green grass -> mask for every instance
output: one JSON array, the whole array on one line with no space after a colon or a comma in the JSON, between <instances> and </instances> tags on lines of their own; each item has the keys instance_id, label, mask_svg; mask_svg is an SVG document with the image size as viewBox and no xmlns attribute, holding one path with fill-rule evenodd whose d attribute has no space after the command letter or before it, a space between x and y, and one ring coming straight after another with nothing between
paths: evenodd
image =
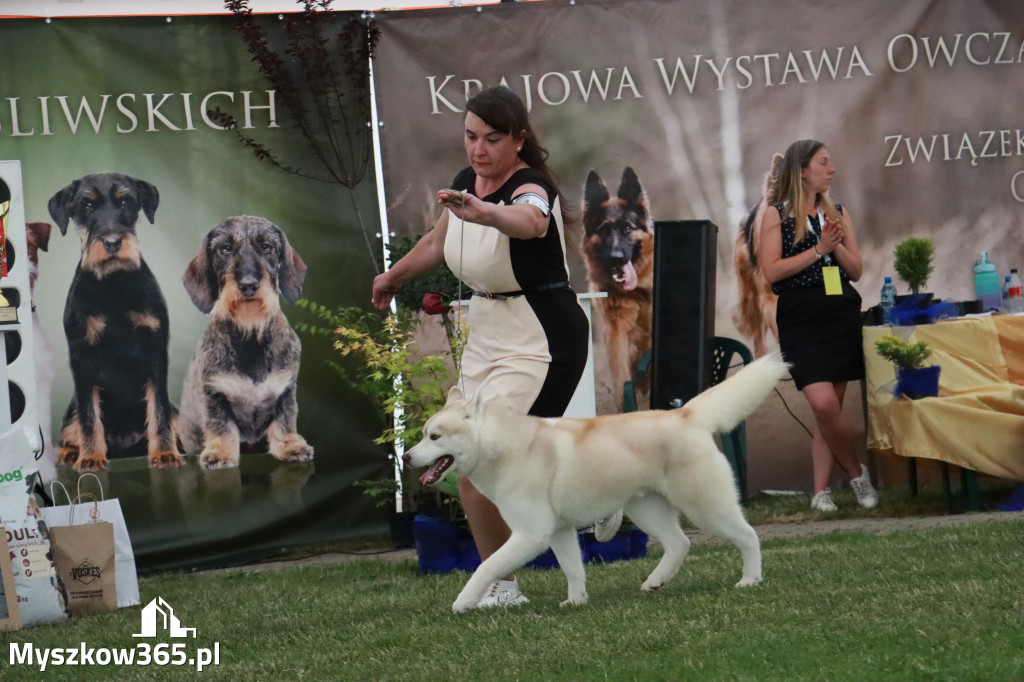
<instances>
[{"instance_id":1,"label":"green grass","mask_svg":"<svg viewBox=\"0 0 1024 682\"><path fill-rule=\"evenodd\" d=\"M221 663L198 674L180 667L54 668L43 675L1 663L3 680L37 679L72 680L606 680L1024 680L1024 604L1020 579L1024 558L1021 524L1012 520L921 531L899 531L883 535L838 533L802 540L766 539L763 544L765 582L756 588L736 589L741 560L733 546L696 544L677 578L656 595L641 594L639 586L659 557L588 567L588 606L559 609L567 587L560 571L520 571L520 580L532 602L519 608L452 615L449 607L468 576L462 573L422 577L411 559L367 559L329 567L309 566L262 572L167 574L140 581L143 604L160 595L186 626L198 628L198 639L188 640L189 651L220 642ZM132 647L141 609L133 609L0 635L5 653L13 641L43 647Z\"/></svg>"}]
</instances>

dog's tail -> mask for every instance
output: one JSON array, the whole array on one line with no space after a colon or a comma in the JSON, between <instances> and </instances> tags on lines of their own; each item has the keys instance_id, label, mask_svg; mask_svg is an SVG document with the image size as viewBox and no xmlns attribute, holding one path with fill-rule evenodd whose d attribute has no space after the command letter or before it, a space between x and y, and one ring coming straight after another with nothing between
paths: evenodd
<instances>
[{"instance_id":1,"label":"dog's tail","mask_svg":"<svg viewBox=\"0 0 1024 682\"><path fill-rule=\"evenodd\" d=\"M783 361L780 353L776 351L754 361L721 383L703 392L685 404L683 408L689 421L710 431L725 432L733 429L756 409L772 391L778 382L788 371L788 365Z\"/></svg>"}]
</instances>

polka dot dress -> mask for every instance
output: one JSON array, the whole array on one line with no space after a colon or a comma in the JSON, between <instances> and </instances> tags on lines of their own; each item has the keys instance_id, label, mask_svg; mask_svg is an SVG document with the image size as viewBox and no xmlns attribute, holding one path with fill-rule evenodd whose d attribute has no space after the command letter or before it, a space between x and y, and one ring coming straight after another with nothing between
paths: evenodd
<instances>
[{"instance_id":1,"label":"polka dot dress","mask_svg":"<svg viewBox=\"0 0 1024 682\"><path fill-rule=\"evenodd\" d=\"M857 381L864 376L861 324L861 297L850 283L848 274L840 267L842 295L826 295L822 271L825 259L818 259L809 267L789 278L773 284L773 291L779 295L776 315L780 344L784 359L792 365L790 372L798 390L812 383ZM800 242L794 244L796 225L794 217L788 217L782 223L783 258L794 256L813 246L817 241L815 235L809 232ZM777 205L778 214L784 215L783 205ZM812 219L815 229L820 230L817 219Z\"/></svg>"}]
</instances>

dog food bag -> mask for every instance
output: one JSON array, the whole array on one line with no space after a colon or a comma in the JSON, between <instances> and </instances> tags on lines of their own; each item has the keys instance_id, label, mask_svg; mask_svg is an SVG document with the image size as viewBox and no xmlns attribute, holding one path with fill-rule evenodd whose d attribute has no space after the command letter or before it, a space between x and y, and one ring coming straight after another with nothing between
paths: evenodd
<instances>
[{"instance_id":1,"label":"dog food bag","mask_svg":"<svg viewBox=\"0 0 1024 682\"><path fill-rule=\"evenodd\" d=\"M4 529L15 587L22 626L28 627L68 618L66 594L58 576L54 563L49 533L46 525L39 516L38 507L29 494L37 474L31 471L27 476L21 468L0 472L0 524Z\"/></svg>"}]
</instances>

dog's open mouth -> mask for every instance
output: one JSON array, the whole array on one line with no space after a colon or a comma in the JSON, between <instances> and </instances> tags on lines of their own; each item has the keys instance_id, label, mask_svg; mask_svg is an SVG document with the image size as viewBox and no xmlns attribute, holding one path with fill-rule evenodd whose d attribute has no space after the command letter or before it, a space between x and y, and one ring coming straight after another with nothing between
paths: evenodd
<instances>
[{"instance_id":1,"label":"dog's open mouth","mask_svg":"<svg viewBox=\"0 0 1024 682\"><path fill-rule=\"evenodd\" d=\"M454 457L451 455L443 455L432 463L426 472L419 479L423 485L432 485L438 482L444 475L447 470L454 462Z\"/></svg>"},{"instance_id":2,"label":"dog's open mouth","mask_svg":"<svg viewBox=\"0 0 1024 682\"><path fill-rule=\"evenodd\" d=\"M628 260L623 264L612 269L612 280L621 285L624 290L631 291L637 287L638 283L638 278L633 262Z\"/></svg>"}]
</instances>

